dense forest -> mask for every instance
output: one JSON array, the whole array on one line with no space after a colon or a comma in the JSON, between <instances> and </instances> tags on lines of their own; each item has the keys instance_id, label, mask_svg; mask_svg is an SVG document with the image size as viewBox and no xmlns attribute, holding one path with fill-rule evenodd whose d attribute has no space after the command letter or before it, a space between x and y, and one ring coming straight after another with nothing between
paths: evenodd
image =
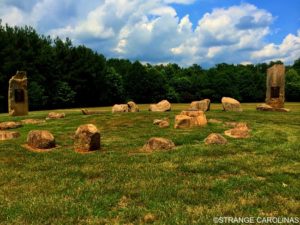
<instances>
[{"instance_id":1,"label":"dense forest","mask_svg":"<svg viewBox=\"0 0 300 225\"><path fill-rule=\"evenodd\" d=\"M69 39L63 40L58 38L54 39L40 35L32 27L10 27L6 25L2 25L0 20L0 112L7 112L8 80L19 70L27 71L28 78L29 102L31 110L56 108L101 106L125 102L129 100L133 100L138 103L147 103L156 102L162 99L167 99L171 102L189 102L209 97L214 102L220 102L221 96L229 96L244 102L263 102L265 98L266 71L268 67L277 62L263 63L255 65L237 65L222 63L208 69L204 69L200 66L195 64L187 68L183 68L176 64L158 65L142 64L138 61L132 62L125 59L107 59L102 55L84 46L74 46ZM286 101L300 101L300 58L292 65L286 67Z\"/></svg>"}]
</instances>

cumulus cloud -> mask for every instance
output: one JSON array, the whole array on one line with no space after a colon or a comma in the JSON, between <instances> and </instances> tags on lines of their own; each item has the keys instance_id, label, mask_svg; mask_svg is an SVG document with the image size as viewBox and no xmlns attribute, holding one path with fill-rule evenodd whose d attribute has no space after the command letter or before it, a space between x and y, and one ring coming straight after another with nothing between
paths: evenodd
<instances>
[{"instance_id":1,"label":"cumulus cloud","mask_svg":"<svg viewBox=\"0 0 300 225\"><path fill-rule=\"evenodd\" d=\"M300 55L299 48L300 30L296 36L292 34L287 35L280 45L265 42L265 38L271 33L270 26L274 20L272 14L251 4L244 4L223 8L217 8L203 15L198 21L194 28L189 16L179 17L172 4L193 4L196 0L154 0L150 1L142 0L79 0L75 2L70 0L29 0L25 1L17 0L1 0L0 5L0 18L6 23L13 25L32 25L40 32L63 38L68 37L76 44L84 44L102 53L108 57L120 57L152 63L169 62L175 62L185 66L195 63L208 66L223 62L232 63L257 62L275 59L281 59L289 64Z\"/></svg>"}]
</instances>

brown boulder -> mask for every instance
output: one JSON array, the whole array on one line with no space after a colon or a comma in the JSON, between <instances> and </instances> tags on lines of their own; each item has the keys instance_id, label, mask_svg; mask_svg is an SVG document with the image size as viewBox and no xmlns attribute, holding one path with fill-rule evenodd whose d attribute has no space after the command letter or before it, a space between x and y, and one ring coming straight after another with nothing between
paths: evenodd
<instances>
[{"instance_id":1,"label":"brown boulder","mask_svg":"<svg viewBox=\"0 0 300 225\"><path fill-rule=\"evenodd\" d=\"M221 101L222 102L223 110L226 111L234 111L241 112L242 110L240 102L232 98L227 97L223 97Z\"/></svg>"},{"instance_id":2,"label":"brown boulder","mask_svg":"<svg viewBox=\"0 0 300 225\"><path fill-rule=\"evenodd\" d=\"M139 112L139 108L137 104L135 102L131 101L130 101L127 103L128 107L128 111L131 112Z\"/></svg>"},{"instance_id":3,"label":"brown boulder","mask_svg":"<svg viewBox=\"0 0 300 225\"><path fill-rule=\"evenodd\" d=\"M205 144L226 144L227 142L226 138L224 138L221 134L215 133L210 134L204 141L205 141Z\"/></svg>"},{"instance_id":4,"label":"brown boulder","mask_svg":"<svg viewBox=\"0 0 300 225\"><path fill-rule=\"evenodd\" d=\"M163 100L158 103L156 104L151 104L149 108L149 111L157 112L161 112L170 111L171 109L171 105L167 100Z\"/></svg>"},{"instance_id":5,"label":"brown boulder","mask_svg":"<svg viewBox=\"0 0 300 225\"><path fill-rule=\"evenodd\" d=\"M206 112L204 111L209 111L210 109L210 99L203 99L205 100L197 101L193 101L190 106L192 110L193 109L200 110Z\"/></svg>"},{"instance_id":6,"label":"brown boulder","mask_svg":"<svg viewBox=\"0 0 300 225\"><path fill-rule=\"evenodd\" d=\"M0 130L12 129L17 128L22 126L23 125L19 122L9 121L8 122L4 122L0 123Z\"/></svg>"},{"instance_id":7,"label":"brown boulder","mask_svg":"<svg viewBox=\"0 0 300 225\"><path fill-rule=\"evenodd\" d=\"M118 113L125 112L129 112L129 109L127 104L115 104L112 108L112 113Z\"/></svg>"},{"instance_id":8,"label":"brown boulder","mask_svg":"<svg viewBox=\"0 0 300 225\"><path fill-rule=\"evenodd\" d=\"M48 115L49 116L45 119L58 119L65 118L65 113L50 112Z\"/></svg>"},{"instance_id":9,"label":"brown boulder","mask_svg":"<svg viewBox=\"0 0 300 225\"><path fill-rule=\"evenodd\" d=\"M157 137L153 137L152 139L151 137L143 147L143 150L146 151L164 150L174 149L175 145L171 140L165 138Z\"/></svg>"},{"instance_id":10,"label":"brown boulder","mask_svg":"<svg viewBox=\"0 0 300 225\"><path fill-rule=\"evenodd\" d=\"M0 131L0 140L8 140L17 138L21 135L20 134L19 132L11 131Z\"/></svg>"},{"instance_id":11,"label":"brown boulder","mask_svg":"<svg viewBox=\"0 0 300 225\"><path fill-rule=\"evenodd\" d=\"M224 132L225 134L226 135L230 137L237 138L249 138L250 136L249 132L250 130L247 125L246 123L239 123L232 129L228 130Z\"/></svg>"},{"instance_id":12,"label":"brown boulder","mask_svg":"<svg viewBox=\"0 0 300 225\"><path fill-rule=\"evenodd\" d=\"M201 127L207 125L207 120L205 115L203 111L196 111L190 110L192 111L182 111L180 114L175 116L175 123L174 127L177 128L189 128L197 126L197 127Z\"/></svg>"},{"instance_id":13,"label":"brown boulder","mask_svg":"<svg viewBox=\"0 0 300 225\"><path fill-rule=\"evenodd\" d=\"M55 145L55 140L54 136L48 131L46 130L33 130L29 132L27 138L27 143L30 147L38 149L47 149L54 148L56 144Z\"/></svg>"},{"instance_id":14,"label":"brown boulder","mask_svg":"<svg viewBox=\"0 0 300 225\"><path fill-rule=\"evenodd\" d=\"M74 145L75 151L84 152L86 152L98 150L100 149L100 133L95 125L91 124L86 124L78 127L75 133Z\"/></svg>"}]
</instances>

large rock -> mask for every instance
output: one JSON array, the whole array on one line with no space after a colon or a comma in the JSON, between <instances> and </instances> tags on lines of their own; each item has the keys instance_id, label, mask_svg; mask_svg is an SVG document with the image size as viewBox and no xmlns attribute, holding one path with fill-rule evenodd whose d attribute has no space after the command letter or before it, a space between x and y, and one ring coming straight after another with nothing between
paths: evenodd
<instances>
[{"instance_id":1,"label":"large rock","mask_svg":"<svg viewBox=\"0 0 300 225\"><path fill-rule=\"evenodd\" d=\"M223 97L221 101L222 102L223 110L226 111L234 111L241 112L242 110L240 102L232 98L228 97Z\"/></svg>"},{"instance_id":2,"label":"large rock","mask_svg":"<svg viewBox=\"0 0 300 225\"><path fill-rule=\"evenodd\" d=\"M127 103L128 107L128 111L131 112L139 112L139 108L137 104L135 102L131 101L130 101Z\"/></svg>"},{"instance_id":3,"label":"large rock","mask_svg":"<svg viewBox=\"0 0 300 225\"><path fill-rule=\"evenodd\" d=\"M227 139L225 138L220 134L216 133L213 133L211 134L204 140L205 144L225 144L227 143Z\"/></svg>"},{"instance_id":4,"label":"large rock","mask_svg":"<svg viewBox=\"0 0 300 225\"><path fill-rule=\"evenodd\" d=\"M149 111L157 112L161 112L170 111L171 109L171 105L167 100L163 100L158 103L156 104L151 104L149 108Z\"/></svg>"},{"instance_id":5,"label":"large rock","mask_svg":"<svg viewBox=\"0 0 300 225\"><path fill-rule=\"evenodd\" d=\"M55 147L55 139L54 137L49 131L45 130L33 130L29 132L27 138L27 142L28 146L37 149L50 149Z\"/></svg>"},{"instance_id":6,"label":"large rock","mask_svg":"<svg viewBox=\"0 0 300 225\"><path fill-rule=\"evenodd\" d=\"M58 119L65 118L65 113L50 112L47 117L46 119Z\"/></svg>"},{"instance_id":7,"label":"large rock","mask_svg":"<svg viewBox=\"0 0 300 225\"><path fill-rule=\"evenodd\" d=\"M171 140L165 138L157 137L153 137L152 139L151 137L143 147L143 150L146 151L164 150L174 149L175 145Z\"/></svg>"},{"instance_id":8,"label":"large rock","mask_svg":"<svg viewBox=\"0 0 300 225\"><path fill-rule=\"evenodd\" d=\"M8 103L9 115L14 116L23 116L28 114L28 99L27 80L27 76L25 71L17 71L16 75L13 76L9 81L8 99Z\"/></svg>"},{"instance_id":9,"label":"large rock","mask_svg":"<svg viewBox=\"0 0 300 225\"><path fill-rule=\"evenodd\" d=\"M284 108L275 108L267 104L264 103L256 106L256 110L261 111L269 111L284 112L288 112L291 110Z\"/></svg>"},{"instance_id":10,"label":"large rock","mask_svg":"<svg viewBox=\"0 0 300 225\"><path fill-rule=\"evenodd\" d=\"M11 131L0 131L0 140L8 140L17 138L21 135L20 134L19 132Z\"/></svg>"},{"instance_id":11,"label":"large rock","mask_svg":"<svg viewBox=\"0 0 300 225\"><path fill-rule=\"evenodd\" d=\"M200 110L206 112L204 111L209 111L210 109L210 99L203 99L205 100L197 101L193 101L190 106L192 110L193 109Z\"/></svg>"},{"instance_id":12,"label":"large rock","mask_svg":"<svg viewBox=\"0 0 300 225\"><path fill-rule=\"evenodd\" d=\"M195 111L191 110L193 111L183 111L178 115L175 116L175 123L174 127L177 128L185 128L198 127L202 127L206 125L207 125L207 120L205 115L203 111Z\"/></svg>"},{"instance_id":13,"label":"large rock","mask_svg":"<svg viewBox=\"0 0 300 225\"><path fill-rule=\"evenodd\" d=\"M0 123L0 130L12 129L17 128L22 126L23 125L19 122L9 121L8 122L4 122Z\"/></svg>"},{"instance_id":14,"label":"large rock","mask_svg":"<svg viewBox=\"0 0 300 225\"><path fill-rule=\"evenodd\" d=\"M246 123L238 123L233 129L227 130L224 132L225 134L226 135L233 138L249 138L250 136L249 132L250 130L247 125Z\"/></svg>"},{"instance_id":15,"label":"large rock","mask_svg":"<svg viewBox=\"0 0 300 225\"><path fill-rule=\"evenodd\" d=\"M129 108L127 104L115 104L112 108L112 113L118 113L125 112L129 112Z\"/></svg>"},{"instance_id":16,"label":"large rock","mask_svg":"<svg viewBox=\"0 0 300 225\"><path fill-rule=\"evenodd\" d=\"M82 152L88 152L98 150L100 149L100 133L95 125L91 124L86 124L78 127L75 133L74 146L75 151Z\"/></svg>"}]
</instances>

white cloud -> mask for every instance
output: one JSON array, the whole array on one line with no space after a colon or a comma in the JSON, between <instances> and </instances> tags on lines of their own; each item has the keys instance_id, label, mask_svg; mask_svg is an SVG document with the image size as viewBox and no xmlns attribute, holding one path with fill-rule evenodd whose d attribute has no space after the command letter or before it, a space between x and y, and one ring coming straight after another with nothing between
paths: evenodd
<instances>
[{"instance_id":1,"label":"white cloud","mask_svg":"<svg viewBox=\"0 0 300 225\"><path fill-rule=\"evenodd\" d=\"M300 56L299 31L297 35L288 34L280 45L265 42L265 37L271 34L270 25L274 20L273 16L267 11L250 4L243 4L226 8L217 8L207 13L200 18L194 29L188 14L180 18L172 4L193 4L196 0L154 0L150 1L142 0L79 0L75 2L70 0L29 0L25 2L20 0L1 0L0 5L0 18L6 23L13 25L32 25L40 32L63 38L68 37L76 44L85 44L109 57L122 57L154 63L163 62L174 62L184 65L190 65L196 63L207 65L223 62L233 63L258 62L262 60L279 59L289 63Z\"/></svg>"}]
</instances>

